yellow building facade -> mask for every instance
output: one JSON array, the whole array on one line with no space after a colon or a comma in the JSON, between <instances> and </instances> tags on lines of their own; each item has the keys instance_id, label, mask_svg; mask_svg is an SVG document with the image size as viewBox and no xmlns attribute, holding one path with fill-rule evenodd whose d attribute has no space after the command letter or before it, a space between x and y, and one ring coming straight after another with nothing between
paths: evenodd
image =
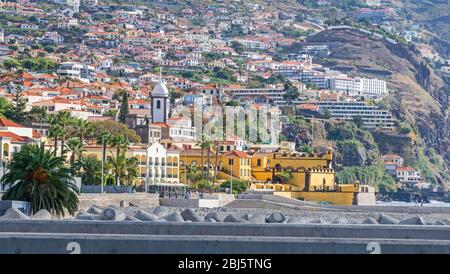
<instances>
[{"instance_id":1,"label":"yellow building facade","mask_svg":"<svg viewBox=\"0 0 450 274\"><path fill-rule=\"evenodd\" d=\"M153 167L150 175L159 177L158 183L171 183L189 184L185 171L187 166L195 165L199 167L203 164L206 171L208 164L208 154L210 163L210 178L212 178L216 168L217 182L219 183L231 178L250 181L249 188L256 190L271 189L276 195L308 201L315 201L341 205L350 205L355 204L356 196L361 190L360 183L348 184L335 184L335 173L332 167L333 156L331 150L322 155L293 152L282 152L266 153L256 152L252 154L240 151L219 152L216 160L216 151L210 151L193 148L181 149L172 145L161 146L167 150L167 158L155 164L162 167L157 173ZM130 146L126 152L126 157L136 157L139 161L140 178L136 181L136 185L144 184L146 176L146 146ZM92 145L87 147L83 155L102 159L102 146ZM115 148L107 148L107 158L115 154Z\"/></svg>"}]
</instances>

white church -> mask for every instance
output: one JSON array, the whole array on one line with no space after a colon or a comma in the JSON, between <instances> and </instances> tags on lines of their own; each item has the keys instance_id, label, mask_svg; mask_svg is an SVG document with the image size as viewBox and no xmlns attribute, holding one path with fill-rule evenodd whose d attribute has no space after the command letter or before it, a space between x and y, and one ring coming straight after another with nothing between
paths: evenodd
<instances>
[{"instance_id":1,"label":"white church","mask_svg":"<svg viewBox=\"0 0 450 274\"><path fill-rule=\"evenodd\" d=\"M188 117L169 117L170 111L170 107L169 90L161 78L151 92L151 122L149 125L149 143L165 141L183 142L184 141L192 142L196 140L196 128L192 126L192 120Z\"/></svg>"}]
</instances>

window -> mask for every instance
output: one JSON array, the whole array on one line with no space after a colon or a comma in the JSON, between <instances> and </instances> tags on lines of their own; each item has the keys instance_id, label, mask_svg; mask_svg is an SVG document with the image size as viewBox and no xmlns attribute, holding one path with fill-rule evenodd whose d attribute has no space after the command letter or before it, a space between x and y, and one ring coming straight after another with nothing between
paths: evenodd
<instances>
[{"instance_id":1,"label":"window","mask_svg":"<svg viewBox=\"0 0 450 274\"><path fill-rule=\"evenodd\" d=\"M233 165L234 164L234 160L233 159L229 159L229 165Z\"/></svg>"},{"instance_id":2,"label":"window","mask_svg":"<svg viewBox=\"0 0 450 274\"><path fill-rule=\"evenodd\" d=\"M261 159L257 159L257 166L261 166Z\"/></svg>"},{"instance_id":3,"label":"window","mask_svg":"<svg viewBox=\"0 0 450 274\"><path fill-rule=\"evenodd\" d=\"M160 109L161 107L161 101L158 100L156 105L157 109Z\"/></svg>"}]
</instances>

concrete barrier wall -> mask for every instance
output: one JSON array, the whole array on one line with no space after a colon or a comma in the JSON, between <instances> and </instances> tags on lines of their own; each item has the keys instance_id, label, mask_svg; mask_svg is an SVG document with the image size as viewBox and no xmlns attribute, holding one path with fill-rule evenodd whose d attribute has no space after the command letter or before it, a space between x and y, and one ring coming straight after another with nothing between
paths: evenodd
<instances>
[{"instance_id":1,"label":"concrete barrier wall","mask_svg":"<svg viewBox=\"0 0 450 274\"><path fill-rule=\"evenodd\" d=\"M0 233L12 232L17 233L41 233L104 234L165 235L207 235L240 236L279 237L302 237L339 238L392 239L407 239L450 240L450 227L442 226L378 225L368 225L320 224L263 224L241 223L189 223L167 222L124 222L102 221L72 221L0 220Z\"/></svg>"},{"instance_id":2,"label":"concrete barrier wall","mask_svg":"<svg viewBox=\"0 0 450 274\"><path fill-rule=\"evenodd\" d=\"M372 193L367 193L359 192L356 197L357 201L357 205L363 206L362 205L372 206L376 204L376 198L374 194Z\"/></svg>"},{"instance_id":3,"label":"concrete barrier wall","mask_svg":"<svg viewBox=\"0 0 450 274\"><path fill-rule=\"evenodd\" d=\"M194 208L215 208L220 207L220 205L219 200L207 199L178 199L164 198L160 198L160 205L164 206L173 207Z\"/></svg>"},{"instance_id":4,"label":"concrete barrier wall","mask_svg":"<svg viewBox=\"0 0 450 274\"><path fill-rule=\"evenodd\" d=\"M450 207L412 206L394 206L360 205L354 206L322 205L315 203L307 202L285 197L275 195L259 194L240 194L238 200L228 205L230 207L258 207L258 205L264 208L282 209L285 208L298 208L299 205L303 208L307 208L317 210L348 211L359 212L357 211L366 212L376 212L397 213L420 214L428 214L435 213L450 214Z\"/></svg>"},{"instance_id":5,"label":"concrete barrier wall","mask_svg":"<svg viewBox=\"0 0 450 274\"><path fill-rule=\"evenodd\" d=\"M96 234L92 235L44 234L34 234L0 233L0 253L5 254L62 254L68 254L72 252L79 254L135 254L139 253L156 254L282 254L368 254L373 250L369 247L372 243L367 239L352 239L290 238L268 237L203 236L194 235L188 238L184 236L152 236L130 235L108 235ZM379 252L383 254L427 254L450 254L450 241L424 241L388 240L382 239L377 242L379 248Z\"/></svg>"},{"instance_id":6,"label":"concrete barrier wall","mask_svg":"<svg viewBox=\"0 0 450 274\"><path fill-rule=\"evenodd\" d=\"M213 194L204 193L203 196L204 199L215 199L219 201L219 206L222 207L226 205L235 199L234 196L235 195L224 193L211 193Z\"/></svg>"},{"instance_id":7,"label":"concrete barrier wall","mask_svg":"<svg viewBox=\"0 0 450 274\"><path fill-rule=\"evenodd\" d=\"M85 210L93 205L102 206L114 205L119 206L122 201L124 202L125 206L127 206L131 203L140 207L154 207L159 205L159 196L156 194L135 193L131 194L79 194L79 210Z\"/></svg>"}]
</instances>

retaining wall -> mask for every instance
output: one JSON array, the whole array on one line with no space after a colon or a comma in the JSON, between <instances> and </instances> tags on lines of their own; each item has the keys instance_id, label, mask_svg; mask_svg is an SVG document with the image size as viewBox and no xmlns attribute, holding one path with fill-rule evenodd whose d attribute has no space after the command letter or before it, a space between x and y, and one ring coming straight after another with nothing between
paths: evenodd
<instances>
[{"instance_id":1,"label":"retaining wall","mask_svg":"<svg viewBox=\"0 0 450 274\"><path fill-rule=\"evenodd\" d=\"M139 253L152 254L356 254L371 254L373 243L367 239L303 238L259 237L211 236L192 236L188 238L184 236L113 235L95 234L91 235L47 234L32 234L0 233L0 253L7 254L19 254L23 253L46 254L72 253L81 254L135 254ZM450 254L450 248L449 241L417 241L380 239L376 243L379 247L379 253L388 254Z\"/></svg>"},{"instance_id":2,"label":"retaining wall","mask_svg":"<svg viewBox=\"0 0 450 274\"><path fill-rule=\"evenodd\" d=\"M79 210L85 210L93 205L100 206L104 206L113 205L120 206L120 203L123 202L125 207L128 207L131 203L140 207L154 207L159 205L159 196L156 194L135 193L131 194L79 194Z\"/></svg>"}]
</instances>

